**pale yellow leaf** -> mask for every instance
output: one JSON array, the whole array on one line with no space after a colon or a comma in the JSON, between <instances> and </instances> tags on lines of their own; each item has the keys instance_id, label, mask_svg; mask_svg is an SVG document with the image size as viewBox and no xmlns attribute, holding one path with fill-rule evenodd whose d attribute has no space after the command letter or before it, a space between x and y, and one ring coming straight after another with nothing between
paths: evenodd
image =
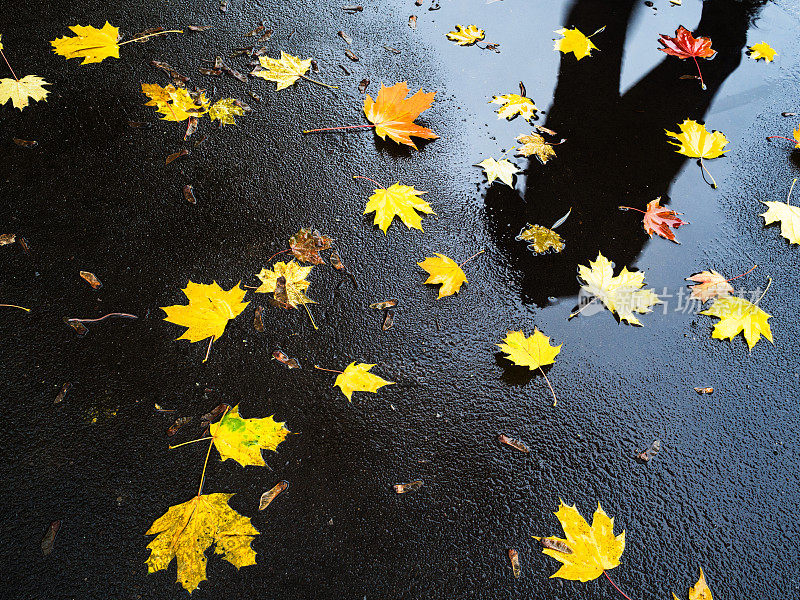
<instances>
[{"instance_id":1,"label":"pale yellow leaf","mask_svg":"<svg viewBox=\"0 0 800 600\"><path fill-rule=\"evenodd\" d=\"M506 159L495 160L492 156L475 165L482 167L487 177L489 185L497 178L510 187L514 188L514 176L519 170L515 164Z\"/></svg>"},{"instance_id":2,"label":"pale yellow leaf","mask_svg":"<svg viewBox=\"0 0 800 600\"><path fill-rule=\"evenodd\" d=\"M26 75L18 81L14 79L8 78L0 79L0 105L4 104L11 100L14 107L20 110L28 106L29 99L36 101L45 101L49 91L43 88L44 85L51 85L42 78L34 75Z\"/></svg>"}]
</instances>

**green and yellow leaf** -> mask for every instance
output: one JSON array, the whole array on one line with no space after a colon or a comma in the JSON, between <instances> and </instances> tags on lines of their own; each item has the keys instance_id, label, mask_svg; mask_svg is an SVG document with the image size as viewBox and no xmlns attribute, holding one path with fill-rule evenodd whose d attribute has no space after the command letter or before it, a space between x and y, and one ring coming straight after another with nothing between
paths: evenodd
<instances>
[{"instance_id":1,"label":"green and yellow leaf","mask_svg":"<svg viewBox=\"0 0 800 600\"><path fill-rule=\"evenodd\" d=\"M219 452L222 461L233 459L241 465L265 466L261 450L269 450L276 451L277 447L286 437L290 433L283 422L276 422L272 416L264 418L242 418L239 413L237 405L227 412L219 422L210 424L209 432L213 439L213 443Z\"/></svg>"}]
</instances>

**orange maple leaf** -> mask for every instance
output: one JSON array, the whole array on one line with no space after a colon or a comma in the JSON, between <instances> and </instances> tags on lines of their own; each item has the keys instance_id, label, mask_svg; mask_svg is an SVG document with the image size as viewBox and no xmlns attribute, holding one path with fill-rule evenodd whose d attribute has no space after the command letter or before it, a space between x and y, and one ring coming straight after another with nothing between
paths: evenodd
<instances>
[{"instance_id":1,"label":"orange maple leaf","mask_svg":"<svg viewBox=\"0 0 800 600\"><path fill-rule=\"evenodd\" d=\"M420 90L413 95L407 98L409 90L406 82L401 82L389 87L381 86L379 93L374 101L368 94L364 102L364 111L368 120L374 124L376 133L384 140L387 136L396 142L417 148L410 136L427 139L435 139L440 137L429 129L413 123L420 113L430 108L436 92L426 93Z\"/></svg>"},{"instance_id":2,"label":"orange maple leaf","mask_svg":"<svg viewBox=\"0 0 800 600\"><path fill-rule=\"evenodd\" d=\"M675 236L670 227L675 229L689 223L682 221L679 216L683 213L678 213L660 205L660 197L648 203L646 211L631 207L620 207L620 209L633 210L643 213L643 226L646 233L650 236L654 233L661 237L677 243Z\"/></svg>"}]
</instances>

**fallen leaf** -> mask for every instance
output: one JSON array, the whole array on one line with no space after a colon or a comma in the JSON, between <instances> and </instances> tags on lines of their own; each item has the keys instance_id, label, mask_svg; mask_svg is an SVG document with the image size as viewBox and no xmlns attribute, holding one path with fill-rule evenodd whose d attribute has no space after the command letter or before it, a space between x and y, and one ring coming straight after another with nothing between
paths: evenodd
<instances>
[{"instance_id":1,"label":"fallen leaf","mask_svg":"<svg viewBox=\"0 0 800 600\"><path fill-rule=\"evenodd\" d=\"M16 241L16 234L0 234L0 246L12 244Z\"/></svg>"},{"instance_id":2,"label":"fallen leaf","mask_svg":"<svg viewBox=\"0 0 800 600\"><path fill-rule=\"evenodd\" d=\"M416 211L426 214L435 214L430 205L419 196L428 192L416 190L413 186L402 185L398 182L386 189L379 188L374 190L374 194L370 197L363 214L375 212L374 223L386 234L389 226L396 215L409 229L414 228L424 231L421 225L422 217Z\"/></svg>"},{"instance_id":3,"label":"fallen leaf","mask_svg":"<svg viewBox=\"0 0 800 600\"><path fill-rule=\"evenodd\" d=\"M533 335L526 337L522 331L508 331L503 343L496 345L507 355L506 358L518 366L527 367L532 370L555 363L555 358L559 353L562 345L550 346L550 338L536 328Z\"/></svg>"},{"instance_id":4,"label":"fallen leaf","mask_svg":"<svg viewBox=\"0 0 800 600\"><path fill-rule=\"evenodd\" d=\"M285 353L279 350L273 351L272 357L279 362L286 366L287 368L291 369L302 368L299 362L297 359L288 357Z\"/></svg>"},{"instance_id":5,"label":"fallen leaf","mask_svg":"<svg viewBox=\"0 0 800 600\"><path fill-rule=\"evenodd\" d=\"M167 156L165 160L165 166L170 164L177 159L189 154L188 150L184 148Z\"/></svg>"},{"instance_id":6,"label":"fallen leaf","mask_svg":"<svg viewBox=\"0 0 800 600\"><path fill-rule=\"evenodd\" d=\"M69 382L66 382L61 388L59 392L54 400L53 404L58 404L62 402L73 385Z\"/></svg>"},{"instance_id":7,"label":"fallen leaf","mask_svg":"<svg viewBox=\"0 0 800 600\"><path fill-rule=\"evenodd\" d=\"M345 41L348 45L352 45L353 43L353 39L347 34L343 31L339 30L341 31L338 31L337 35Z\"/></svg>"},{"instance_id":8,"label":"fallen leaf","mask_svg":"<svg viewBox=\"0 0 800 600\"><path fill-rule=\"evenodd\" d=\"M773 344L773 338L768 320L771 316L756 305L742 298L733 296L726 296L716 299L709 308L699 314L717 317L721 319L715 326L711 338L732 340L741 331L751 351L762 335Z\"/></svg>"},{"instance_id":9,"label":"fallen leaf","mask_svg":"<svg viewBox=\"0 0 800 600\"><path fill-rule=\"evenodd\" d=\"M555 514L562 526L566 539L550 538L562 543L572 552L568 553L545 547L543 553L563 563L562 567L551 576L570 580L589 581L597 578L605 571L618 567L625 545L625 531L615 537L613 532L614 519L608 517L599 504L594 514L591 527L574 506L565 505L561 500L559 508ZM534 536L538 540L542 539Z\"/></svg>"},{"instance_id":10,"label":"fallen leaf","mask_svg":"<svg viewBox=\"0 0 800 600\"><path fill-rule=\"evenodd\" d=\"M696 64L702 88L706 89L697 58L710 59L717 53L711 47L712 42L711 38L703 37L694 38L690 32L684 27L680 26L676 31L675 37L671 37L663 34L659 35L659 43L664 47L658 49L669 55L674 56L682 60L692 58Z\"/></svg>"},{"instance_id":11,"label":"fallen leaf","mask_svg":"<svg viewBox=\"0 0 800 600\"><path fill-rule=\"evenodd\" d=\"M590 295L602 301L609 310L617 314L620 320L633 325L642 326L641 322L635 317L634 312L642 314L652 312L652 306L662 302L652 290L642 290L644 283L644 271L631 272L624 267L618 276L613 275L613 264L599 252L596 261L590 261L589 267L579 265L578 270L579 278L585 283L580 287Z\"/></svg>"},{"instance_id":12,"label":"fallen leaf","mask_svg":"<svg viewBox=\"0 0 800 600\"><path fill-rule=\"evenodd\" d=\"M768 201L762 201L768 208L767 212L759 214L764 218L765 226L779 221L781 225L780 235L788 240L790 244L800 244L800 208L789 204L788 202Z\"/></svg>"},{"instance_id":13,"label":"fallen leaf","mask_svg":"<svg viewBox=\"0 0 800 600\"><path fill-rule=\"evenodd\" d=\"M208 107L208 117L212 120L219 120L221 126L230 125L235 125L235 117L240 116L245 114L245 110L241 106L237 105L236 100L232 98L223 98Z\"/></svg>"},{"instance_id":14,"label":"fallen leaf","mask_svg":"<svg viewBox=\"0 0 800 600\"><path fill-rule=\"evenodd\" d=\"M281 493L289 488L289 481L282 480L272 488L261 496L259 504L259 511L266 509L271 502Z\"/></svg>"},{"instance_id":15,"label":"fallen leaf","mask_svg":"<svg viewBox=\"0 0 800 600\"><path fill-rule=\"evenodd\" d=\"M749 47L749 57L755 60L763 59L767 62L772 62L777 53L770 45L763 41L755 44Z\"/></svg>"},{"instance_id":16,"label":"fallen leaf","mask_svg":"<svg viewBox=\"0 0 800 600\"><path fill-rule=\"evenodd\" d=\"M233 459L243 466L265 466L261 450L269 450L276 451L279 444L283 442L286 436L290 433L283 422L276 422L272 416L261 418L242 418L239 414L237 405L225 414L219 422L210 424L209 430L214 445L220 453L221 460Z\"/></svg>"},{"instance_id":17,"label":"fallen leaf","mask_svg":"<svg viewBox=\"0 0 800 600\"><path fill-rule=\"evenodd\" d=\"M678 243L673 232L670 228L676 229L688 223L681 220L678 215L682 214L668 209L660 205L660 197L647 203L647 208L644 212L643 225L645 232L651 237L653 233L668 240Z\"/></svg>"},{"instance_id":18,"label":"fallen leaf","mask_svg":"<svg viewBox=\"0 0 800 600\"><path fill-rule=\"evenodd\" d=\"M289 239L289 245L293 254L298 260L316 265L324 264L324 261L318 252L330 249L332 240L318 231L310 228L302 228L299 232L293 235Z\"/></svg>"},{"instance_id":19,"label":"fallen leaf","mask_svg":"<svg viewBox=\"0 0 800 600\"><path fill-rule=\"evenodd\" d=\"M311 59L302 60L297 57L282 51L280 59L275 59L265 56L259 57L259 61L263 70L255 71L251 74L269 81L274 81L277 85L276 90L282 90L292 85L300 78L305 76L311 65Z\"/></svg>"},{"instance_id":20,"label":"fallen leaf","mask_svg":"<svg viewBox=\"0 0 800 600\"><path fill-rule=\"evenodd\" d=\"M306 279L314 266L302 267L293 259L289 263L277 262L273 265L273 269L264 268L255 276L262 281L262 285L256 289L254 293L273 293L278 301L276 290L279 278L284 278L286 301L282 303L296 309L303 304L316 303L304 294L311 283Z\"/></svg>"},{"instance_id":21,"label":"fallen leaf","mask_svg":"<svg viewBox=\"0 0 800 600\"><path fill-rule=\"evenodd\" d=\"M501 108L497 109L498 119L504 118L510 121L518 115L529 121L534 117L538 109L531 99L517 94L504 94L506 95L494 96L490 103L500 105Z\"/></svg>"},{"instance_id":22,"label":"fallen leaf","mask_svg":"<svg viewBox=\"0 0 800 600\"><path fill-rule=\"evenodd\" d=\"M406 99L409 90L406 82L401 82L387 88L382 84L375 101L367 94L364 103L364 111L368 120L375 125L375 133L384 140L387 136L395 142L417 148L410 136L426 139L435 139L440 137L429 129L413 123L417 117L431 106L436 92L426 93L421 90Z\"/></svg>"},{"instance_id":23,"label":"fallen leaf","mask_svg":"<svg viewBox=\"0 0 800 600\"><path fill-rule=\"evenodd\" d=\"M512 571L515 578L520 578L521 574L521 568L518 551L514 549L509 549L508 554L512 567Z\"/></svg>"},{"instance_id":24,"label":"fallen leaf","mask_svg":"<svg viewBox=\"0 0 800 600\"><path fill-rule=\"evenodd\" d=\"M254 320L253 324L257 332L262 333L266 330L264 325L262 316L263 312L263 307L259 305L256 308L254 312Z\"/></svg>"},{"instance_id":25,"label":"fallen leaf","mask_svg":"<svg viewBox=\"0 0 800 600\"><path fill-rule=\"evenodd\" d=\"M691 292L690 298L699 300L705 302L710 299L727 296L733 293L734 289L727 281L724 276L714 270L704 271L694 274L684 280L697 282L697 285L689 285Z\"/></svg>"},{"instance_id":26,"label":"fallen leaf","mask_svg":"<svg viewBox=\"0 0 800 600\"><path fill-rule=\"evenodd\" d=\"M461 46L469 46L481 41L485 38L485 32L474 25L470 25L466 27L457 24L454 31L451 31L446 34L447 39L455 42Z\"/></svg>"},{"instance_id":27,"label":"fallen leaf","mask_svg":"<svg viewBox=\"0 0 800 600\"><path fill-rule=\"evenodd\" d=\"M711 394L715 391L713 387L695 387L694 390L700 395L704 395Z\"/></svg>"},{"instance_id":28,"label":"fallen leaf","mask_svg":"<svg viewBox=\"0 0 800 600\"><path fill-rule=\"evenodd\" d=\"M561 252L565 246L564 240L558 233L551 229L538 225L528 223L515 238L515 240L528 242L527 248L536 254L543 254L551 251L555 253Z\"/></svg>"},{"instance_id":29,"label":"fallen leaf","mask_svg":"<svg viewBox=\"0 0 800 600\"><path fill-rule=\"evenodd\" d=\"M192 97L186 88L177 88L171 84L165 87L155 84L141 84L142 93L151 98L144 106L155 106L157 111L162 114L162 120L179 122L194 117L202 116L208 112L209 102L203 93L198 94L197 98Z\"/></svg>"},{"instance_id":30,"label":"fallen leaf","mask_svg":"<svg viewBox=\"0 0 800 600\"><path fill-rule=\"evenodd\" d=\"M77 25L68 27L75 35L75 37L64 36L50 42L55 53L63 56L67 59L74 58L84 58L81 64L98 63L109 57L119 59L119 46L117 42L119 38L119 29L106 22L102 29L98 29L92 26L85 26Z\"/></svg>"},{"instance_id":31,"label":"fallen leaf","mask_svg":"<svg viewBox=\"0 0 800 600\"><path fill-rule=\"evenodd\" d=\"M169 437L173 437L184 426L192 420L192 416L183 416L185 417L180 417L175 420L166 431L166 435Z\"/></svg>"},{"instance_id":32,"label":"fallen leaf","mask_svg":"<svg viewBox=\"0 0 800 600\"><path fill-rule=\"evenodd\" d=\"M202 284L189 281L186 287L182 290L189 301L189 305L175 305L161 308L167 315L164 320L188 328L178 339L187 339L192 343L204 340L211 337L216 341L222 336L228 321L237 317L250 302L243 302L246 291L240 288L238 284L227 291L223 290L216 282L209 284Z\"/></svg>"},{"instance_id":33,"label":"fallen leaf","mask_svg":"<svg viewBox=\"0 0 800 600\"><path fill-rule=\"evenodd\" d=\"M561 553L568 554L573 554L573 551L567 546L565 542L557 538L540 538L538 540L542 547L551 549Z\"/></svg>"},{"instance_id":34,"label":"fallen leaf","mask_svg":"<svg viewBox=\"0 0 800 600\"><path fill-rule=\"evenodd\" d=\"M691 587L689 591L689 600L713 600L711 592L705 579L703 571L701 566L700 571L700 576L695 586ZM673 600L679 600L677 596L673 592Z\"/></svg>"},{"instance_id":35,"label":"fallen leaf","mask_svg":"<svg viewBox=\"0 0 800 600\"><path fill-rule=\"evenodd\" d=\"M536 156L542 164L546 164L550 159L556 157L556 153L552 145L545 141L544 137L534 132L528 135L519 135L516 139L521 145L517 148L516 155L525 157Z\"/></svg>"},{"instance_id":36,"label":"fallen leaf","mask_svg":"<svg viewBox=\"0 0 800 600\"><path fill-rule=\"evenodd\" d=\"M598 49L590 39L574 26L572 29L564 28L555 31L555 33L564 36L560 39L555 39L554 50L559 51L564 54L572 52L578 61L587 56L591 56L591 51Z\"/></svg>"},{"instance_id":37,"label":"fallen leaf","mask_svg":"<svg viewBox=\"0 0 800 600\"><path fill-rule=\"evenodd\" d=\"M370 371L376 364L366 364L353 362L345 369L343 373L339 374L334 382L334 386L339 386L342 392L350 402L352 399L352 392L361 391L376 393L379 388L388 385L392 385L395 383L384 380L380 377L373 374Z\"/></svg>"},{"instance_id":38,"label":"fallen leaf","mask_svg":"<svg viewBox=\"0 0 800 600\"><path fill-rule=\"evenodd\" d=\"M86 281L91 287L95 289L99 289L102 285L101 281L92 273L87 271L80 271L79 273L80 277Z\"/></svg>"},{"instance_id":39,"label":"fallen leaf","mask_svg":"<svg viewBox=\"0 0 800 600\"><path fill-rule=\"evenodd\" d=\"M668 142L678 147L676 152L689 157L711 159L719 157L728 151L722 148L729 143L724 134L718 131L709 132L704 125L687 118L683 123L679 123L680 133L665 131L668 136L675 138L678 142Z\"/></svg>"},{"instance_id":40,"label":"fallen leaf","mask_svg":"<svg viewBox=\"0 0 800 600\"><path fill-rule=\"evenodd\" d=\"M482 167L487 177L489 185L498 178L504 183L510 187L514 187L513 179L515 173L520 172L515 164L506 159L502 159L498 161L492 157L490 157L475 165Z\"/></svg>"},{"instance_id":41,"label":"fallen leaf","mask_svg":"<svg viewBox=\"0 0 800 600\"><path fill-rule=\"evenodd\" d=\"M636 458L639 462L645 463L649 462L652 458L656 456L661 449L661 444L660 440L656 439L652 443L649 448L641 452L637 453Z\"/></svg>"},{"instance_id":42,"label":"fallen leaf","mask_svg":"<svg viewBox=\"0 0 800 600\"><path fill-rule=\"evenodd\" d=\"M390 300L379 302L373 303L369 305L369 308L380 310L396 307L398 303L398 299L390 299Z\"/></svg>"},{"instance_id":43,"label":"fallen leaf","mask_svg":"<svg viewBox=\"0 0 800 600\"><path fill-rule=\"evenodd\" d=\"M498 440L499 442L526 454L530 454L530 448L524 443L522 441L511 438L503 434L498 434Z\"/></svg>"},{"instance_id":44,"label":"fallen leaf","mask_svg":"<svg viewBox=\"0 0 800 600\"><path fill-rule=\"evenodd\" d=\"M47 556L52 552L56 536L61 524L61 521L56 520L51 523L41 542L41 548L43 555Z\"/></svg>"},{"instance_id":45,"label":"fallen leaf","mask_svg":"<svg viewBox=\"0 0 800 600\"><path fill-rule=\"evenodd\" d=\"M0 105L6 104L10 99L14 108L21 110L29 105L29 99L36 101L45 101L49 91L43 88L44 85L52 85L37 75L27 75L18 80L7 78L0 79Z\"/></svg>"},{"instance_id":46,"label":"fallen leaf","mask_svg":"<svg viewBox=\"0 0 800 600\"><path fill-rule=\"evenodd\" d=\"M417 263L424 270L429 273L428 279L422 283L427 284L436 285L441 284L438 299L458 293L462 284L467 283L467 279L463 270L455 261L444 255L436 253L436 257L426 257L424 261Z\"/></svg>"},{"instance_id":47,"label":"fallen leaf","mask_svg":"<svg viewBox=\"0 0 800 600\"><path fill-rule=\"evenodd\" d=\"M384 321L382 325L382 330L385 331L389 330L393 326L394 322L394 311L390 310L387 310L385 316Z\"/></svg>"},{"instance_id":48,"label":"fallen leaf","mask_svg":"<svg viewBox=\"0 0 800 600\"><path fill-rule=\"evenodd\" d=\"M215 552L237 568L256 564L256 554L250 544L259 533L252 525L250 519L239 514L227 505L233 494L215 493L199 495L184 503L170 507L167 512L153 523L145 535L157 535L147 547L152 551L147 561L148 573L153 573L168 567L174 557L177 561L178 580L189 593L193 592L206 577L206 561L205 552L212 544L216 544Z\"/></svg>"},{"instance_id":49,"label":"fallen leaf","mask_svg":"<svg viewBox=\"0 0 800 600\"><path fill-rule=\"evenodd\" d=\"M407 493L419 490L424 484L424 482L420 480L417 480L412 482L400 484L395 484L393 487L396 493L399 494Z\"/></svg>"},{"instance_id":50,"label":"fallen leaf","mask_svg":"<svg viewBox=\"0 0 800 600\"><path fill-rule=\"evenodd\" d=\"M413 29L416 29L417 25L417 16L412 14L409 18L408 23L409 27Z\"/></svg>"},{"instance_id":51,"label":"fallen leaf","mask_svg":"<svg viewBox=\"0 0 800 600\"><path fill-rule=\"evenodd\" d=\"M354 62L357 62L361 59L351 50L346 48L345 53L345 54L350 60Z\"/></svg>"},{"instance_id":52,"label":"fallen leaf","mask_svg":"<svg viewBox=\"0 0 800 600\"><path fill-rule=\"evenodd\" d=\"M192 204L196 204L196 198L193 189L192 185L186 184L183 188L183 194L184 198L188 203Z\"/></svg>"}]
</instances>

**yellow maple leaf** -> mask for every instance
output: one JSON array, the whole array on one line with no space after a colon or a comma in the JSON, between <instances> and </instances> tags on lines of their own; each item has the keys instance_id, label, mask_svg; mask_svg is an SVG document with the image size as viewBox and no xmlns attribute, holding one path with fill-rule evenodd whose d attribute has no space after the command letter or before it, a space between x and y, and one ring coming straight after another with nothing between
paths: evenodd
<instances>
[{"instance_id":1,"label":"yellow maple leaf","mask_svg":"<svg viewBox=\"0 0 800 600\"><path fill-rule=\"evenodd\" d=\"M163 320L188 328L178 339L187 339L192 343L204 340L210 337L216 341L222 336L228 321L237 317L250 302L243 302L246 290L240 288L238 284L227 291L223 290L216 282L209 284L202 284L189 281L186 287L182 290L189 301L189 305L175 305L160 308L168 315Z\"/></svg>"},{"instance_id":2,"label":"yellow maple leaf","mask_svg":"<svg viewBox=\"0 0 800 600\"><path fill-rule=\"evenodd\" d=\"M556 157L556 153L552 145L545 141L544 137L534 132L529 135L520 135L515 139L521 144L516 151L516 156L536 156L542 164L546 164L550 159Z\"/></svg>"},{"instance_id":3,"label":"yellow maple leaf","mask_svg":"<svg viewBox=\"0 0 800 600\"><path fill-rule=\"evenodd\" d=\"M429 274L428 279L423 284L443 284L439 290L438 299L459 292L461 285L467 282L465 274L461 267L454 261L447 256L437 253L435 257L428 257L423 261L417 264Z\"/></svg>"},{"instance_id":4,"label":"yellow maple leaf","mask_svg":"<svg viewBox=\"0 0 800 600\"><path fill-rule=\"evenodd\" d=\"M215 493L196 496L187 502L170 507L167 512L153 523L145 534L158 536L146 546L152 551L146 562L150 574L168 567L174 557L177 561L178 581L191 594L206 578L206 550L215 543L215 554L219 554L238 569L242 567L256 564L256 553L250 544L260 532L252 526L250 519L234 511L227 503L234 494Z\"/></svg>"},{"instance_id":5,"label":"yellow maple leaf","mask_svg":"<svg viewBox=\"0 0 800 600\"><path fill-rule=\"evenodd\" d=\"M7 103L10 99L14 107L20 110L28 106L29 99L36 101L46 101L46 96L50 92L42 87L45 85L51 85L41 77L33 75L27 75L18 80L8 78L0 79L0 105Z\"/></svg>"},{"instance_id":6,"label":"yellow maple leaf","mask_svg":"<svg viewBox=\"0 0 800 600\"><path fill-rule=\"evenodd\" d=\"M363 391L376 393L379 388L388 385L393 385L394 383L385 380L369 372L376 364L366 364L352 362L342 373L338 375L333 386L339 386L343 394L347 397L349 401L352 401L352 393L355 391Z\"/></svg>"},{"instance_id":7,"label":"yellow maple leaf","mask_svg":"<svg viewBox=\"0 0 800 600\"><path fill-rule=\"evenodd\" d=\"M668 136L675 138L678 142L668 142L678 147L676 152L692 158L699 158L712 159L720 156L727 151L722 148L729 143L724 134L718 131L709 132L704 125L686 118L683 123L678 124L681 133L665 130Z\"/></svg>"},{"instance_id":8,"label":"yellow maple leaf","mask_svg":"<svg viewBox=\"0 0 800 600\"><path fill-rule=\"evenodd\" d=\"M202 92L193 98L186 88L177 88L171 84L164 87L157 84L141 84L142 92L151 99L144 106L155 106L157 111L162 114L161 120L180 122L191 117L201 117L209 111L208 100Z\"/></svg>"},{"instance_id":9,"label":"yellow maple leaf","mask_svg":"<svg viewBox=\"0 0 800 600\"><path fill-rule=\"evenodd\" d=\"M414 228L424 231L421 225L422 217L416 211L426 214L435 214L430 205L419 196L428 192L416 190L413 186L402 185L398 182L386 189L379 188L374 190L374 194L370 197L363 214L375 212L374 225L378 225L385 235L395 216L399 217L408 228Z\"/></svg>"},{"instance_id":10,"label":"yellow maple leaf","mask_svg":"<svg viewBox=\"0 0 800 600\"><path fill-rule=\"evenodd\" d=\"M232 98L223 98L208 107L208 115L211 120L219 120L221 126L230 125L236 125L235 117L246 114L244 108L236 104L236 100Z\"/></svg>"},{"instance_id":11,"label":"yellow maple leaf","mask_svg":"<svg viewBox=\"0 0 800 600\"><path fill-rule=\"evenodd\" d=\"M538 109L531 99L518 94L504 94L506 95L494 96L490 103L500 105L502 108L497 109L498 119L505 118L510 121L518 115L529 121L535 116L535 113Z\"/></svg>"},{"instance_id":12,"label":"yellow maple leaf","mask_svg":"<svg viewBox=\"0 0 800 600\"><path fill-rule=\"evenodd\" d=\"M689 600L713 600L711 592L706 582L703 571L701 566L700 571L700 576L695 586L691 587L689 591ZM677 596L673 593L674 600L679 600Z\"/></svg>"},{"instance_id":13,"label":"yellow maple leaf","mask_svg":"<svg viewBox=\"0 0 800 600\"><path fill-rule=\"evenodd\" d=\"M536 328L533 335L526 337L522 331L508 331L503 343L497 345L507 356L510 361L519 366L527 367L532 370L554 363L556 357L559 353L562 345L550 346L550 338Z\"/></svg>"},{"instance_id":14,"label":"yellow maple leaf","mask_svg":"<svg viewBox=\"0 0 800 600\"><path fill-rule=\"evenodd\" d=\"M770 45L763 41L755 44L749 47L749 55L753 60L763 59L767 62L772 62L777 53Z\"/></svg>"},{"instance_id":15,"label":"yellow maple leaf","mask_svg":"<svg viewBox=\"0 0 800 600\"><path fill-rule=\"evenodd\" d=\"M254 293L275 293L278 287L278 279L284 277L285 300L276 296L275 300L296 309L301 305L316 303L304 294L311 283L306 279L314 266L301 267L294 259L287 263L280 261L275 263L272 269L263 268L256 276L263 284L256 289Z\"/></svg>"},{"instance_id":16,"label":"yellow maple leaf","mask_svg":"<svg viewBox=\"0 0 800 600\"><path fill-rule=\"evenodd\" d=\"M485 38L485 34L484 30L480 29L476 26L472 25L465 27L461 25L456 25L455 30L447 33L446 36L449 40L454 41L459 45L464 46L472 45Z\"/></svg>"},{"instance_id":17,"label":"yellow maple leaf","mask_svg":"<svg viewBox=\"0 0 800 600\"><path fill-rule=\"evenodd\" d=\"M311 65L311 59L304 60L283 51L281 51L281 59L275 59L265 56L259 57L259 61L263 69L252 73L253 75L269 81L274 81L277 85L276 90L282 90L292 85L301 77L306 78L305 75L308 71Z\"/></svg>"},{"instance_id":18,"label":"yellow maple leaf","mask_svg":"<svg viewBox=\"0 0 800 600\"><path fill-rule=\"evenodd\" d=\"M732 339L741 331L751 351L762 335L774 344L770 326L767 320L772 317L756 305L742 298L734 296L726 296L716 299L708 309L698 314L720 317L721 321L717 322L712 333L712 339Z\"/></svg>"},{"instance_id":19,"label":"yellow maple leaf","mask_svg":"<svg viewBox=\"0 0 800 600\"><path fill-rule=\"evenodd\" d=\"M242 465L266 466L262 454L262 449L276 451L277 447L286 437L290 433L283 422L276 422L272 416L264 418L242 418L239 413L237 405L227 412L219 422L211 424L209 430L210 434L222 460L232 459Z\"/></svg>"},{"instance_id":20,"label":"yellow maple leaf","mask_svg":"<svg viewBox=\"0 0 800 600\"><path fill-rule=\"evenodd\" d=\"M426 139L437 139L439 136L429 129L414 123L415 119L432 105L436 92L425 93L421 89L407 98L409 90L406 82L400 82L388 87L382 85L374 102L370 95L366 95L364 103L364 112L366 117L375 127L375 133L384 140L387 136L395 142L416 148L411 136Z\"/></svg>"},{"instance_id":21,"label":"yellow maple leaf","mask_svg":"<svg viewBox=\"0 0 800 600\"><path fill-rule=\"evenodd\" d=\"M94 27L77 25L68 27L75 35L75 37L64 36L50 42L55 53L64 56L68 59L73 58L84 58L82 64L102 62L107 57L119 58L119 30L107 22L101 30Z\"/></svg>"},{"instance_id":22,"label":"yellow maple leaf","mask_svg":"<svg viewBox=\"0 0 800 600\"><path fill-rule=\"evenodd\" d=\"M777 222L781 222L781 236L788 240L790 244L800 244L800 208L791 205L787 202L769 201L761 201L769 208L766 212L759 215L765 219L765 226Z\"/></svg>"},{"instance_id":23,"label":"yellow maple leaf","mask_svg":"<svg viewBox=\"0 0 800 600\"><path fill-rule=\"evenodd\" d=\"M616 536L613 531L614 519L608 517L598 502L591 527L574 506L565 505L561 500L559 508L555 514L562 526L566 539L555 538L544 538L556 540L559 546L568 548L571 552L564 552L545 546L543 553L554 558L563 564L560 569L551 576L571 580L590 581L600 576L603 572L614 568L619 565L620 559L625 547L625 531ZM543 539L533 536L537 540Z\"/></svg>"},{"instance_id":24,"label":"yellow maple leaf","mask_svg":"<svg viewBox=\"0 0 800 600\"><path fill-rule=\"evenodd\" d=\"M489 185L497 178L510 187L514 188L513 175L520 171L515 164L506 159L495 160L492 156L475 165L482 167L487 177Z\"/></svg>"},{"instance_id":25,"label":"yellow maple leaf","mask_svg":"<svg viewBox=\"0 0 800 600\"><path fill-rule=\"evenodd\" d=\"M662 302L652 290L642 290L645 275L643 271L631 272L624 267L618 276L613 275L613 264L599 252L597 259L589 262L589 267L579 265L578 270L579 277L584 281L582 289L592 296L600 300L611 311L617 314L620 320L633 325L642 326L641 322L635 317L634 312L642 314L652 311L652 306Z\"/></svg>"},{"instance_id":26,"label":"yellow maple leaf","mask_svg":"<svg viewBox=\"0 0 800 600\"><path fill-rule=\"evenodd\" d=\"M710 299L729 295L733 293L734 289L728 282L723 275L712 269L694 274L684 280L696 282L696 285L689 285L691 292L691 298L705 302Z\"/></svg>"},{"instance_id":27,"label":"yellow maple leaf","mask_svg":"<svg viewBox=\"0 0 800 600\"><path fill-rule=\"evenodd\" d=\"M539 225L527 223L525 227L515 239L519 241L529 242L527 248L535 254L542 254L552 250L555 254L561 252L565 246L564 240L558 233L551 229Z\"/></svg>"},{"instance_id":28,"label":"yellow maple leaf","mask_svg":"<svg viewBox=\"0 0 800 600\"><path fill-rule=\"evenodd\" d=\"M592 50L599 50L588 37L575 27L571 29L562 28L554 32L561 35L563 38L554 40L554 50L559 51L565 54L572 52L578 61L585 57L590 56Z\"/></svg>"}]
</instances>

